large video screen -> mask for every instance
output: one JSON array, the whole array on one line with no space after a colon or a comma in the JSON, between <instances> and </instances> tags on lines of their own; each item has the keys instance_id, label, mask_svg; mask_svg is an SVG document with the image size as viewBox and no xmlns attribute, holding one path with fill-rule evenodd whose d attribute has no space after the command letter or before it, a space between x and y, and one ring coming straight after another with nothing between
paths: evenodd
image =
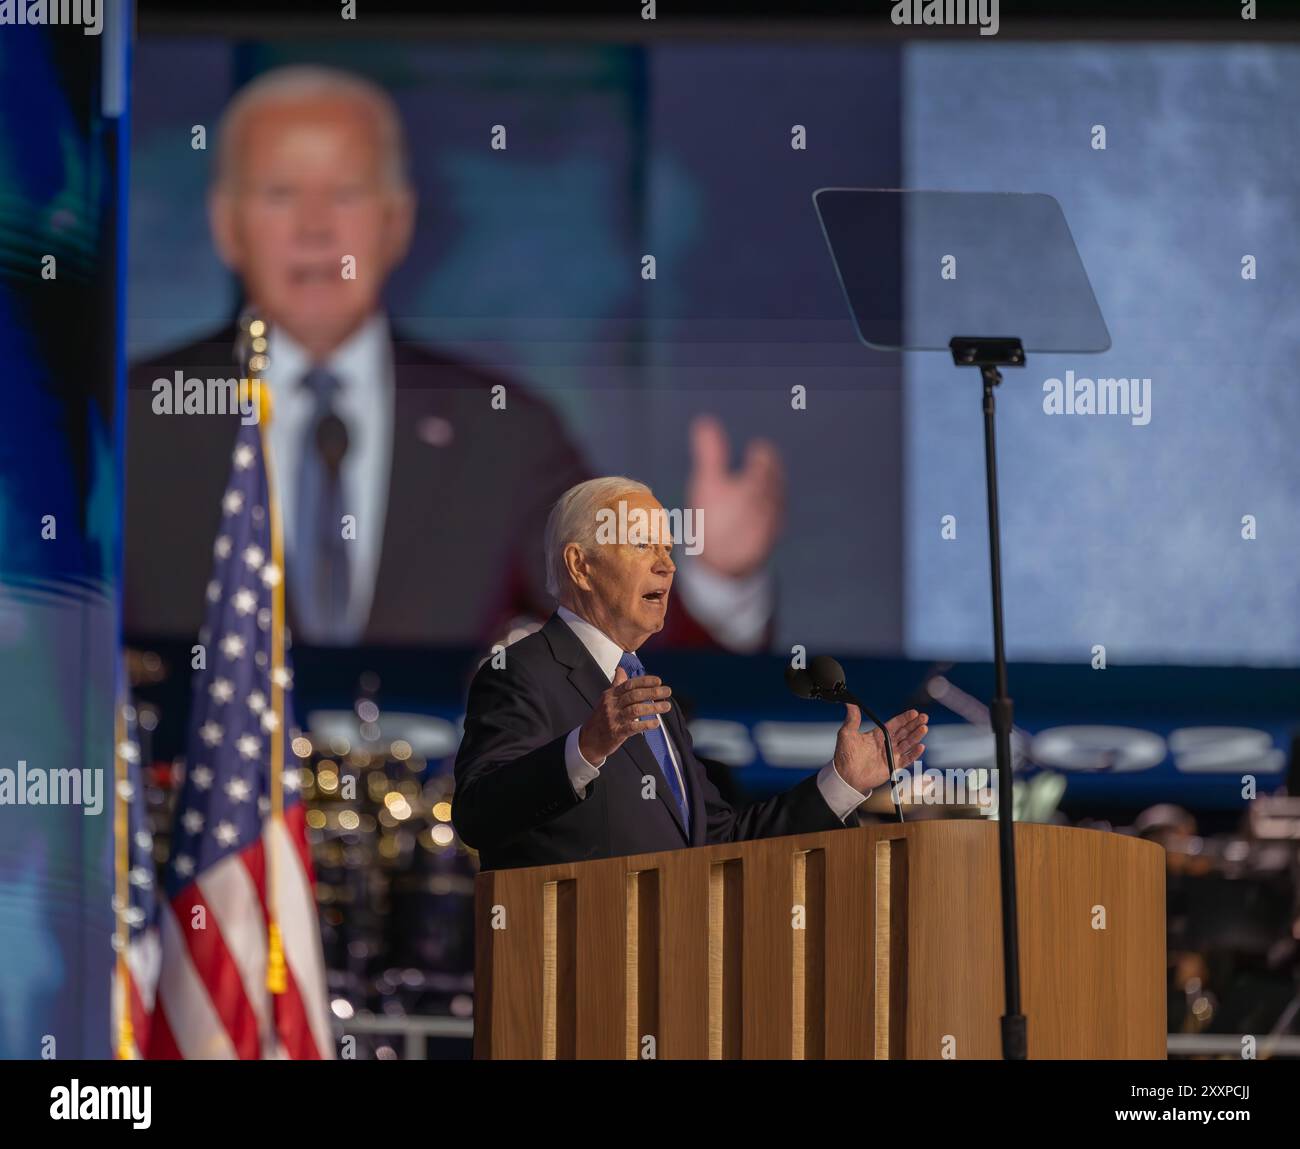
<instances>
[{"instance_id":1,"label":"large video screen","mask_svg":"<svg viewBox=\"0 0 1300 1149\"><path fill-rule=\"evenodd\" d=\"M322 64L368 78L394 100L405 139L415 212L408 247L377 285L383 325L361 351L359 417L342 473L357 511L359 558L340 625L296 628L299 643L474 647L549 611L539 533L548 505L571 482L588 474L627 474L651 483L666 506L707 505L715 549L681 556L680 608L697 624L665 628L665 642L789 653L791 646L911 658L987 659L991 646L978 377L938 353L891 355L858 344L812 204L814 189L839 186L1048 192L1060 201L1114 341L1104 356L1038 356L1000 387L999 428L1009 657L1085 664L1100 645L1115 662L1293 665L1300 661L1299 462L1287 444L1300 399L1288 382L1297 321L1285 292L1300 259L1294 224L1300 177L1290 160L1300 85L1295 48L1263 45L849 44L825 40L619 44L324 41L313 46L172 37L141 42L135 65L129 335L133 374L128 442L127 637L185 638L198 630L230 457L225 432L154 411L154 382L229 372L250 266L277 258L274 231L248 231L238 259L222 249L213 208L224 117L242 86L279 68ZM1125 380L1125 410L1099 414L1083 396L1099 379ZM302 266L286 281L310 316L321 268ZM286 506L291 600L307 598L294 573L294 505ZM395 389L372 404L368 388L391 368ZM270 373L291 363L302 375L310 357L275 354ZM232 143L228 164L256 163ZM286 459L302 458L285 427Z\"/></svg>"}]
</instances>

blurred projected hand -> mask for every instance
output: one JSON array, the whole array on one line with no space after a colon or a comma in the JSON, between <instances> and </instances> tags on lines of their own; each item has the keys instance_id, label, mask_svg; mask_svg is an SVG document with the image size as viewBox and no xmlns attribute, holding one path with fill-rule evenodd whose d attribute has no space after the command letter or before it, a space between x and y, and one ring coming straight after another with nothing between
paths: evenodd
<instances>
[{"instance_id":1,"label":"blurred projected hand","mask_svg":"<svg viewBox=\"0 0 1300 1149\"><path fill-rule=\"evenodd\" d=\"M741 468L733 473L729 466L729 442L720 421L704 414L691 421L692 471L687 484L687 506L703 510L701 561L716 573L739 579L760 569L770 556L781 529L784 499L784 473L776 446L764 438L749 442Z\"/></svg>"}]
</instances>

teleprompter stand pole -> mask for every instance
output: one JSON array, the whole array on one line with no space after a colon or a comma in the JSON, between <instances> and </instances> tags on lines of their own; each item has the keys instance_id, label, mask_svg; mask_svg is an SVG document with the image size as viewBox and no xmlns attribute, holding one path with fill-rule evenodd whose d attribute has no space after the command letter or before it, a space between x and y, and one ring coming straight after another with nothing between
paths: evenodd
<instances>
[{"instance_id":1,"label":"teleprompter stand pole","mask_svg":"<svg viewBox=\"0 0 1300 1149\"><path fill-rule=\"evenodd\" d=\"M995 691L990 708L990 720L994 735L999 794L999 855L1004 969L1005 1012L1001 1019L1002 1052L1005 1060L1027 1059L1027 1021L1021 1011L1021 997L1013 811L1013 784L1011 742L1013 704L1008 692L1004 639L995 436L995 386L1001 382L1000 366L1024 366L1026 356L1019 338L954 337L949 343L955 365L979 367L983 383L984 435L993 621Z\"/></svg>"}]
</instances>

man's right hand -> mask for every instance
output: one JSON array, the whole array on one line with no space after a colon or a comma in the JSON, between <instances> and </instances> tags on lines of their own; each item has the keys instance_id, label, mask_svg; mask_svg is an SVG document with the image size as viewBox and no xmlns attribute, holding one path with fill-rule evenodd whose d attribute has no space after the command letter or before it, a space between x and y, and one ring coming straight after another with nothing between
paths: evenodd
<instances>
[{"instance_id":1,"label":"man's right hand","mask_svg":"<svg viewBox=\"0 0 1300 1149\"><path fill-rule=\"evenodd\" d=\"M599 702L579 731L578 746L583 758L593 766L599 766L629 738L644 731L647 726L646 718L653 720L657 715L669 712L671 691L658 677L648 675L630 679L623 667L617 667L612 685L603 693Z\"/></svg>"}]
</instances>

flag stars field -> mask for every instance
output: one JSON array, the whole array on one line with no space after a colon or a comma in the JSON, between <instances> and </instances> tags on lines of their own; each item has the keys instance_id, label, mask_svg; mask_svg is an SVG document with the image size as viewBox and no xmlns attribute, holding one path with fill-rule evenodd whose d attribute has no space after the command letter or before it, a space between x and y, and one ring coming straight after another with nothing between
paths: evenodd
<instances>
[{"instance_id":1,"label":"flag stars field","mask_svg":"<svg viewBox=\"0 0 1300 1149\"><path fill-rule=\"evenodd\" d=\"M209 687L209 693L213 700L219 704L223 704L229 701L233 697L234 689L233 684L227 679L217 676Z\"/></svg>"},{"instance_id":2,"label":"flag stars field","mask_svg":"<svg viewBox=\"0 0 1300 1149\"><path fill-rule=\"evenodd\" d=\"M234 802L247 802L251 796L251 787L246 779L236 777L231 779L227 784L225 789L227 794Z\"/></svg>"}]
</instances>

